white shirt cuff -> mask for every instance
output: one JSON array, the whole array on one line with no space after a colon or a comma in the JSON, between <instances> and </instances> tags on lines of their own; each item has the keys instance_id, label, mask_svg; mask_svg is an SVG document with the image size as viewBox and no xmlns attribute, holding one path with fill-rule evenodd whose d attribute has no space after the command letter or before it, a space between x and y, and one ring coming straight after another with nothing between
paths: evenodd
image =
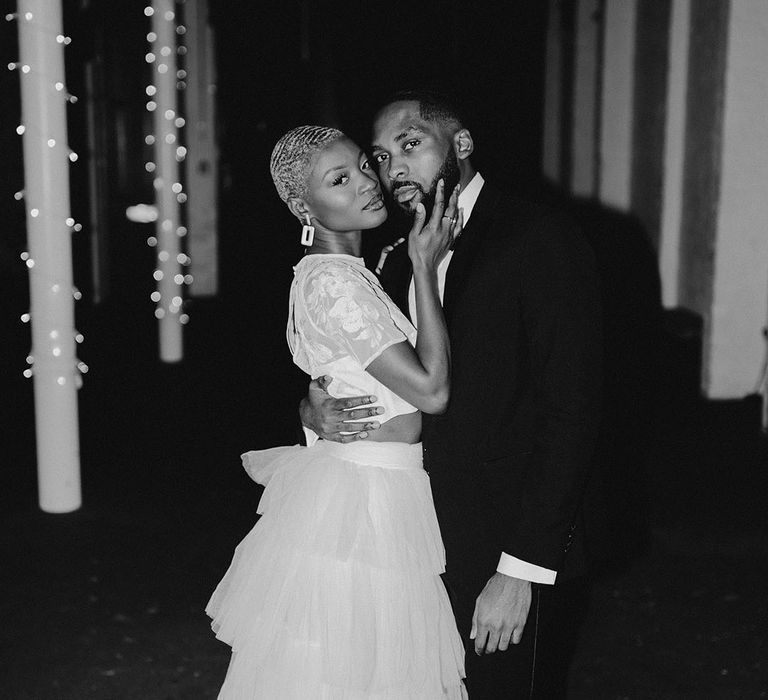
<instances>
[{"instance_id":1,"label":"white shirt cuff","mask_svg":"<svg viewBox=\"0 0 768 700\"><path fill-rule=\"evenodd\" d=\"M506 553L502 552L497 568L497 572L516 578L536 583L551 585L555 583L557 572L526 562Z\"/></svg>"}]
</instances>

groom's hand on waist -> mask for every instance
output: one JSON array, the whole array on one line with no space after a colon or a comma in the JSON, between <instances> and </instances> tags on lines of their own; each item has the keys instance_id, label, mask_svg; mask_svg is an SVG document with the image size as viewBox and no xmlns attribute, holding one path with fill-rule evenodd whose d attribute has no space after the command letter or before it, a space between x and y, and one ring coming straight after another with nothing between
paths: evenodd
<instances>
[{"instance_id":1,"label":"groom's hand on waist","mask_svg":"<svg viewBox=\"0 0 768 700\"><path fill-rule=\"evenodd\" d=\"M527 619L531 604L532 595L530 582L496 572L489 580L476 601L470 638L474 640L475 651L478 655L493 653L497 651L506 651L510 643L516 644L520 642Z\"/></svg>"},{"instance_id":2,"label":"groom's hand on waist","mask_svg":"<svg viewBox=\"0 0 768 700\"><path fill-rule=\"evenodd\" d=\"M375 396L368 395L355 397L335 398L326 391L333 378L324 375L310 382L307 396L301 401L299 409L302 425L312 430L323 439L345 443L367 438L370 431L378 429L381 424L375 420L365 420L383 414L384 408L372 405L377 400Z\"/></svg>"}]
</instances>

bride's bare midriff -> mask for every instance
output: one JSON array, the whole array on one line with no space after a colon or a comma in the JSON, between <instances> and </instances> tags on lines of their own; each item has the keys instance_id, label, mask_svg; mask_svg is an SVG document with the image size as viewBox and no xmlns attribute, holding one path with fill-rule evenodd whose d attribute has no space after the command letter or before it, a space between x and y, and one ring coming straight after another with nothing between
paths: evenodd
<instances>
[{"instance_id":1,"label":"bride's bare midriff","mask_svg":"<svg viewBox=\"0 0 768 700\"><path fill-rule=\"evenodd\" d=\"M412 444L419 442L421 434L422 423L420 410L412 413L396 416L382 424L380 428L376 430L368 431L367 441L390 442L401 442Z\"/></svg>"}]
</instances>

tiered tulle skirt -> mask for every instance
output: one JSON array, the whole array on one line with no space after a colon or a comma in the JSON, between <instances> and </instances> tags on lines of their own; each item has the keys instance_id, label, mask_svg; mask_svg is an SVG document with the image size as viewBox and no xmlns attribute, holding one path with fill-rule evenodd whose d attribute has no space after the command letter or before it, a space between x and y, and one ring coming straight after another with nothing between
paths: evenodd
<instances>
[{"instance_id":1,"label":"tiered tulle skirt","mask_svg":"<svg viewBox=\"0 0 768 700\"><path fill-rule=\"evenodd\" d=\"M257 511L263 516L236 549L232 564L206 607L217 637L232 646L232 658L219 698L245 700L460 700L467 697L462 681L464 652L440 573L444 570L444 554L427 475L421 467L421 446L398 443L354 443L346 445L321 441L312 447L284 447L243 454L244 467L255 480L267 485Z\"/></svg>"}]
</instances>

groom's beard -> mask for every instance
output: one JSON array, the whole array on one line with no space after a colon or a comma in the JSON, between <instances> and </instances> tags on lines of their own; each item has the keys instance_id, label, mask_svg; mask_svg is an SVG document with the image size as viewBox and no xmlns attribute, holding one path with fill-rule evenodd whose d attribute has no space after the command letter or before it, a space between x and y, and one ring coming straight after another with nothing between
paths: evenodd
<instances>
[{"instance_id":1,"label":"groom's beard","mask_svg":"<svg viewBox=\"0 0 768 700\"><path fill-rule=\"evenodd\" d=\"M458 160L453 150L450 149L430 186L429 190L425 191L419 184L410 181L397 183L401 186L408 185L416 188L422 193L421 202L425 207L427 217L429 217L434 206L438 181L442 178L444 182L444 203L446 207L455 186L459 183L460 175ZM401 204L394 199L396 206L395 210L410 222L415 214L415 205L412 200ZM396 191L396 187L392 194Z\"/></svg>"}]
</instances>

